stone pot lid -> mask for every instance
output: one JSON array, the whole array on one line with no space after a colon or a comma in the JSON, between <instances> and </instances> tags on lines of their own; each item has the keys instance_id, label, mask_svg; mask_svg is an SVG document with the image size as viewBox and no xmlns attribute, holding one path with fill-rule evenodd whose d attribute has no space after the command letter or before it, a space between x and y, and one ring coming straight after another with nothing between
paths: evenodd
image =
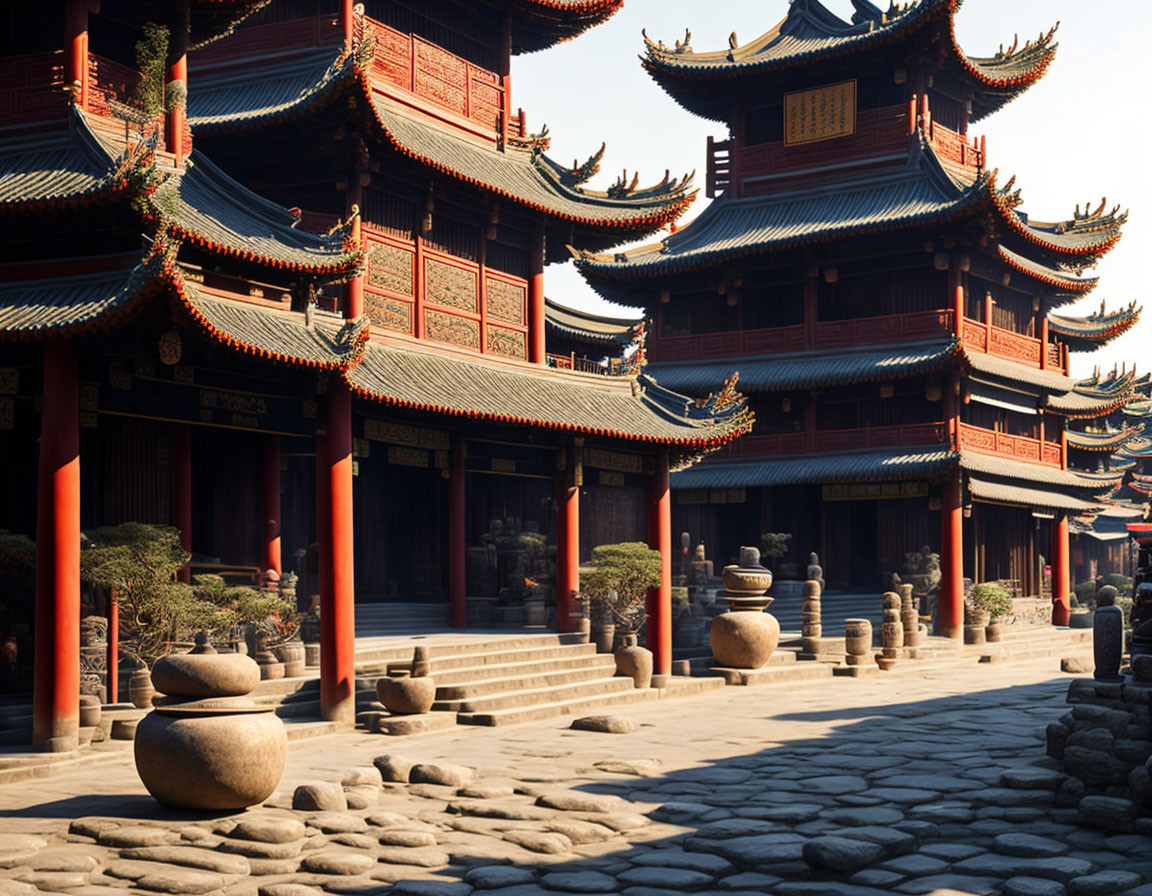
<instances>
[{"instance_id":1,"label":"stone pot lid","mask_svg":"<svg viewBox=\"0 0 1152 896\"><path fill-rule=\"evenodd\" d=\"M199 699L188 699L168 697L154 699L153 703L155 711L165 715L183 716L210 715L230 715L274 712L275 706L257 704L247 697L214 697Z\"/></svg>"}]
</instances>

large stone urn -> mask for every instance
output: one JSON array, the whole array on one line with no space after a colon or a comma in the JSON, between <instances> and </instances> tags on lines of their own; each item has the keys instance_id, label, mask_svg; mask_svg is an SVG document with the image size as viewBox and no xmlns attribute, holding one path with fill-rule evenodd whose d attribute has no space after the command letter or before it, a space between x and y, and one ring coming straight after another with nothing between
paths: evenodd
<instances>
[{"instance_id":1,"label":"large stone urn","mask_svg":"<svg viewBox=\"0 0 1152 896\"><path fill-rule=\"evenodd\" d=\"M276 789L286 764L287 734L273 707L257 704L246 696L260 682L260 670L252 658L239 654L218 654L202 641L192 653L161 658L154 666L152 676L155 689L168 696L154 700L155 709L137 724L135 740L135 764L142 783L158 801L168 806L201 810L235 810L261 803Z\"/></svg>"},{"instance_id":2,"label":"large stone urn","mask_svg":"<svg viewBox=\"0 0 1152 896\"><path fill-rule=\"evenodd\" d=\"M138 708L143 709L152 708L155 690L152 681L150 670L145 666L134 671L130 676L128 692L130 702Z\"/></svg>"},{"instance_id":3,"label":"large stone urn","mask_svg":"<svg viewBox=\"0 0 1152 896\"><path fill-rule=\"evenodd\" d=\"M643 647L638 646L636 634L629 634L624 636L624 644L615 652L616 676L632 678L636 688L644 689L651 686L653 671L653 655L651 651Z\"/></svg>"},{"instance_id":4,"label":"large stone urn","mask_svg":"<svg viewBox=\"0 0 1152 896\"><path fill-rule=\"evenodd\" d=\"M378 699L391 713L399 715L423 714L429 712L435 700L436 686L435 679L428 674L430 667L427 648L416 647L411 667L405 671L393 673L388 676L378 679L376 687Z\"/></svg>"},{"instance_id":5,"label":"large stone urn","mask_svg":"<svg viewBox=\"0 0 1152 896\"><path fill-rule=\"evenodd\" d=\"M756 669L766 664L778 644L780 633L779 623L773 615L764 612L774 599L764 595L772 582L772 572L760 565L760 551L754 547L742 547L740 553L740 565L726 567L721 571L726 590L718 593L717 598L729 600L730 611L713 618L710 631L710 642L713 654L720 666L728 668Z\"/></svg>"}]
</instances>

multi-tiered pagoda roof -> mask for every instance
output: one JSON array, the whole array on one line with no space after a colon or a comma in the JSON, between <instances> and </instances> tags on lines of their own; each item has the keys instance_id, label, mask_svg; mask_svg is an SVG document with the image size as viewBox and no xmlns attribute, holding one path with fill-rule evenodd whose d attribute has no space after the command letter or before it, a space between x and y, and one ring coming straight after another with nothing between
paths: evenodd
<instances>
[{"instance_id":1,"label":"multi-tiered pagoda roof","mask_svg":"<svg viewBox=\"0 0 1152 896\"><path fill-rule=\"evenodd\" d=\"M758 38L741 45L733 33L727 50L697 52L691 47L690 34L670 47L647 38L643 65L652 77L685 109L715 121L727 120L729 98L741 89L754 87L765 79L786 81L800 71L816 80L822 69L838 77L849 68L883 57L917 58L922 54L936 57L941 77L955 83L961 92L972 96L972 121L977 121L1004 106L1041 78L1055 55L1054 29L1021 46L1017 40L991 57L968 56L956 42L954 17L963 0L921 0L885 10L865 0L853 0L854 14L846 23L816 0L793 0L786 17Z\"/></svg>"}]
</instances>

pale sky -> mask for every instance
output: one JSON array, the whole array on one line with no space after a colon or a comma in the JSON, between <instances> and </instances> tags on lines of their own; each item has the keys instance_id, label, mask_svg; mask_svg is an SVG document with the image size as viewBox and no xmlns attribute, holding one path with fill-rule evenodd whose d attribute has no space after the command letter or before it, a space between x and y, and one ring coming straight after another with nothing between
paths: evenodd
<instances>
[{"instance_id":1,"label":"pale sky","mask_svg":"<svg viewBox=\"0 0 1152 896\"><path fill-rule=\"evenodd\" d=\"M966 0L957 17L958 40L969 55L990 57L1018 31L1022 43L1059 22L1059 50L1046 76L1017 100L970 129L970 136L987 135L989 165L999 169L1002 184L1014 173L1023 196L1021 209L1037 220L1068 220L1077 203L1097 205L1104 196L1132 212L1121 241L1095 270L1101 284L1084 300L1061 311L1082 315L1097 309L1103 298L1110 309L1133 299L1146 306L1145 316L1131 331L1097 352L1073 355L1073 376L1089 376L1093 367L1135 362L1142 373L1152 368L1152 301L1142 260L1152 249L1152 180L1149 176L1149 90L1147 34L1152 33L1152 2L1139 0ZM788 0L626 0L624 8L606 23L563 45L513 60L512 105L524 107L532 132L547 122L553 139L549 155L560 161L583 160L607 140L603 169L590 185L605 189L624 168L640 171L642 185L659 181L666 167L676 176L696 169L698 186L703 186L706 136L727 137L724 125L702 120L683 110L648 77L637 60L643 49L641 28L669 45L689 28L696 51L724 49L733 30L742 44L767 30L786 14ZM559 302L602 313L618 310L598 297L569 264L548 267L545 280L548 295ZM850 0L823 0L828 7L844 18L851 14ZM681 223L698 214L709 201L701 194Z\"/></svg>"}]
</instances>

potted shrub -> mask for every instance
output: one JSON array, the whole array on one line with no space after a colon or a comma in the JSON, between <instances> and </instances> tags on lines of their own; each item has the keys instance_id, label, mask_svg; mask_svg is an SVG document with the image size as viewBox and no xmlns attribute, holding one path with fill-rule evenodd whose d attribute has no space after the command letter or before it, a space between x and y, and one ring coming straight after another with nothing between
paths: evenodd
<instances>
[{"instance_id":1,"label":"potted shrub","mask_svg":"<svg viewBox=\"0 0 1152 896\"><path fill-rule=\"evenodd\" d=\"M623 646L616 652L617 674L631 677L638 688L650 687L652 672L652 653L637 645L637 633L646 619L644 608L648 589L660 586L662 562L660 552L650 549L646 544L633 542L600 546L593 550L591 565L580 569L580 588L592 604L593 618L602 626L610 622L623 638Z\"/></svg>"},{"instance_id":2,"label":"potted shrub","mask_svg":"<svg viewBox=\"0 0 1152 896\"><path fill-rule=\"evenodd\" d=\"M967 637L969 627L983 629L984 638L978 638L968 643L980 643L984 640L999 641L1001 632L999 620L1011 614L1012 610L1012 599L1007 590L998 583L981 583L973 586L968 601L966 612L972 623L964 625Z\"/></svg>"}]
</instances>

